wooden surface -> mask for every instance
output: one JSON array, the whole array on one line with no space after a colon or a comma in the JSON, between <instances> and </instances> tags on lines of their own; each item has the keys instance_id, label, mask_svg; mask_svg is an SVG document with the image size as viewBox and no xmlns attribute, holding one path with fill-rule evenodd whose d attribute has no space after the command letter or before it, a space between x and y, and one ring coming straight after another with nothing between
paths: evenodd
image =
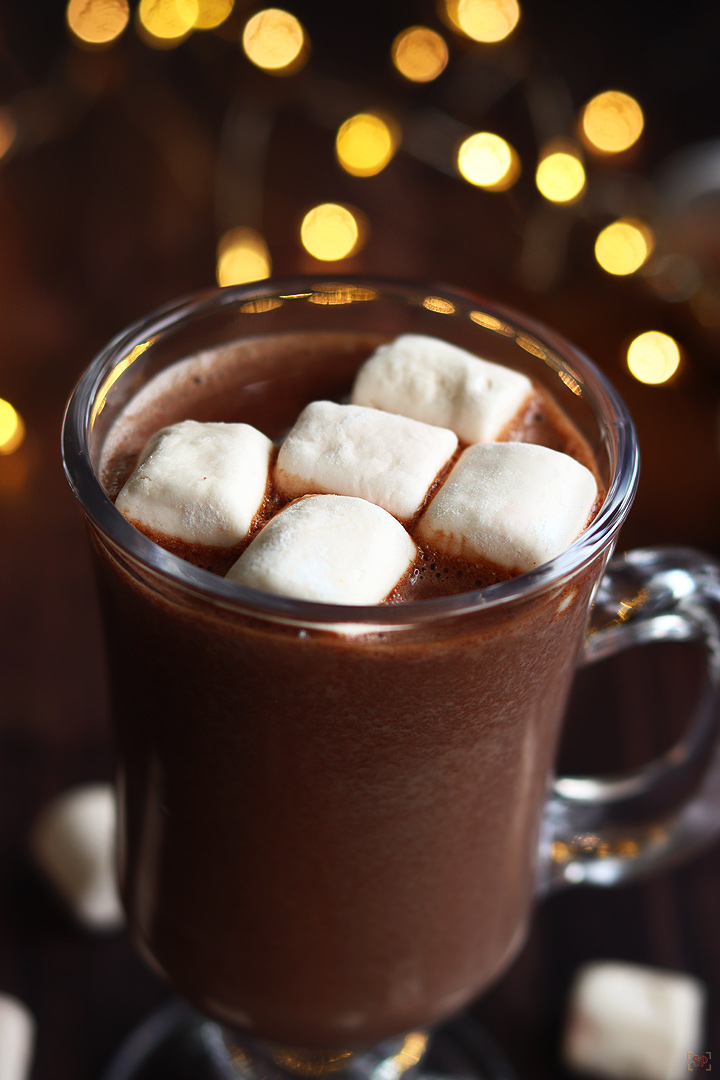
<instances>
[{"instance_id":1,"label":"wooden surface","mask_svg":"<svg viewBox=\"0 0 720 1080\"><path fill-rule=\"evenodd\" d=\"M81 521L60 469L59 432L64 403L82 369L111 335L158 304L214 283L214 248L218 233L214 156L231 95L224 82L197 75L203 57L153 54L130 42L108 57L69 49L56 12L42 35L5 6L6 92L9 97L59 79L77 93L78 107L63 128L8 157L0 166L0 395L18 407L28 428L24 446L0 462L0 988L26 1001L39 1023L33 1080L93 1080L132 1027L166 995L122 933L92 937L76 927L30 865L26 845L29 826L47 801L73 784L112 777L112 760L98 619ZM623 537L624 546L683 542L720 555L718 425L720 341L692 320L687 305L663 305L640 280L610 280L584 255L546 291L530 290L514 272L528 219L522 193L497 198L443 175L402 152L372 185L341 173L332 157L332 137L314 115L286 100L276 116L262 183L261 221L279 274L322 269L297 243L299 210L326 197L360 204L371 222L371 240L357 257L323 269L441 281L489 294L535 314L583 347L619 387L637 420L644 462L640 493ZM579 964L595 958L619 958L691 972L704 980L710 993L705 1044L687 1051L720 1050L720 847L644 885L612 890L572 889L539 906L528 943L512 969L477 1009L525 1078L560 1077L558 1039L568 987ZM578 684L562 759L567 769L612 769L648 761L680 731L691 695L695 659L678 646L584 673ZM685 344L685 370L671 386L644 388L626 373L620 352L628 337L650 327L669 330ZM252 104L261 90L258 73L237 74L232 101ZM370 76L359 62L351 74L372 99ZM577 245L587 242L592 223L577 221ZM694 117L697 137L711 133Z\"/></svg>"}]
</instances>

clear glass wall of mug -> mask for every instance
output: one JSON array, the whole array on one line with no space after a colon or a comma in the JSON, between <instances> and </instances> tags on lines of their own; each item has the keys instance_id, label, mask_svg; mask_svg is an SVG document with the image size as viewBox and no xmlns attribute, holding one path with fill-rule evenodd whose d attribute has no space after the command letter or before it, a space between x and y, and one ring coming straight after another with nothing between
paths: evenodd
<instances>
[{"instance_id":1,"label":"clear glass wall of mug","mask_svg":"<svg viewBox=\"0 0 720 1080\"><path fill-rule=\"evenodd\" d=\"M273 1059L288 1065L287 1046L322 1062L437 1023L463 1007L503 971L522 944L535 896L561 883L623 881L674 860L715 835L718 798L714 707L707 703L674 753L637 774L613 780L554 777L552 762L576 664L660 636L699 638L707 643L709 687L717 683L717 569L702 557L683 551L639 551L607 564L637 483L637 450L630 418L614 390L580 353L552 332L484 300L442 289L373 281L297 279L230 289L175 304L130 328L100 353L72 396L64 429L65 468L86 518L98 579L108 651L113 713L119 751L120 873L131 931L149 959L186 999L233 1034L274 1045ZM593 523L566 552L534 571L476 592L394 606L350 608L292 600L241 587L179 559L137 531L116 511L111 498L132 455L112 454L124 429L139 446L159 427L181 419L244 421L279 439L308 400L345 398L358 365L377 343L407 332L435 335L527 374L553 395L592 450L607 495ZM657 817L656 796L663 782L705 760L702 785L689 804ZM199 377L223 364L224 380ZM202 351L201 367L181 363Z\"/></svg>"}]
</instances>

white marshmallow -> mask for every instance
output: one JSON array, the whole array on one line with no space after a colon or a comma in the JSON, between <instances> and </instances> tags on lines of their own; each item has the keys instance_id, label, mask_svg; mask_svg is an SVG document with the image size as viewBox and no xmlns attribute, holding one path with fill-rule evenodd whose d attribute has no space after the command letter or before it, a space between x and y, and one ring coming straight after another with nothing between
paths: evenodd
<instances>
[{"instance_id":1,"label":"white marshmallow","mask_svg":"<svg viewBox=\"0 0 720 1080\"><path fill-rule=\"evenodd\" d=\"M624 1080L677 1080L688 1075L688 1055L703 1053L702 1017L705 993L699 980L684 974L617 962L596 962L581 969L572 988L563 1045L563 1060L569 1068L592 1076L620 1078Z\"/></svg>"},{"instance_id":2,"label":"white marshmallow","mask_svg":"<svg viewBox=\"0 0 720 1080\"><path fill-rule=\"evenodd\" d=\"M34 1019L24 1004L10 995L0 994L0 1080L27 1080L30 1070L35 1030Z\"/></svg>"},{"instance_id":3,"label":"white marshmallow","mask_svg":"<svg viewBox=\"0 0 720 1080\"><path fill-rule=\"evenodd\" d=\"M374 409L352 405L341 405L328 401L316 401L305 407L280 449L275 472L275 482L282 494L292 497L313 493L329 493L358 497L381 506L400 520L409 520L421 506L433 481L455 452L458 442L452 431Z\"/></svg>"},{"instance_id":4,"label":"white marshmallow","mask_svg":"<svg viewBox=\"0 0 720 1080\"><path fill-rule=\"evenodd\" d=\"M377 349L359 370L351 396L351 401L411 417L424 422L454 430L462 442L469 444L494 440L518 413L532 392L532 384L527 377L507 367L481 359L454 345L431 336L407 334Z\"/></svg>"},{"instance_id":5,"label":"white marshmallow","mask_svg":"<svg viewBox=\"0 0 720 1080\"><path fill-rule=\"evenodd\" d=\"M113 930L123 925L124 917L116 885L115 856L116 809L113 790L109 785L99 784L79 787L66 792L45 808L36 821L30 839L31 852L41 868L81 923L92 930Z\"/></svg>"},{"instance_id":6,"label":"white marshmallow","mask_svg":"<svg viewBox=\"0 0 720 1080\"><path fill-rule=\"evenodd\" d=\"M167 537L211 546L230 547L245 538L265 496L270 468L271 440L248 424L202 423L188 420L160 430L148 441L135 470L118 495L115 506L134 524Z\"/></svg>"},{"instance_id":7,"label":"white marshmallow","mask_svg":"<svg viewBox=\"0 0 720 1080\"><path fill-rule=\"evenodd\" d=\"M555 557L576 539L586 525L597 494L597 485L592 473L572 457L538 445L521 443L490 443L471 446L466 449L418 523L417 536L445 554L473 561L481 558L509 570L527 571Z\"/></svg>"},{"instance_id":8,"label":"white marshmallow","mask_svg":"<svg viewBox=\"0 0 720 1080\"><path fill-rule=\"evenodd\" d=\"M381 507L358 498L333 495L315 495L302 498L286 507L261 530L227 574L228 578L241 584L273 593L308 600L345 605L375 605L385 599L409 569L416 556L416 546L403 527Z\"/></svg>"}]
</instances>

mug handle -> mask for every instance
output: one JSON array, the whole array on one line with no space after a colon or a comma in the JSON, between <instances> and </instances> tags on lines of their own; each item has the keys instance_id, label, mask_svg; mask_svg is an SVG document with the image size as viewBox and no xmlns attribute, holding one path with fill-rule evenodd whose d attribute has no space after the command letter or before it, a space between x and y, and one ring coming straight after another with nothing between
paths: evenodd
<instances>
[{"instance_id":1,"label":"mug handle","mask_svg":"<svg viewBox=\"0 0 720 1080\"><path fill-rule=\"evenodd\" d=\"M639 770L609 777L558 777L553 784L541 829L538 891L542 895L564 886L581 883L608 886L635 881L650 873L673 866L720 835L720 567L708 557L688 548L638 549L612 559L598 588L581 665L604 659L633 646L658 641L703 642L706 659L706 675L697 710L687 733L666 753Z\"/></svg>"}]
</instances>

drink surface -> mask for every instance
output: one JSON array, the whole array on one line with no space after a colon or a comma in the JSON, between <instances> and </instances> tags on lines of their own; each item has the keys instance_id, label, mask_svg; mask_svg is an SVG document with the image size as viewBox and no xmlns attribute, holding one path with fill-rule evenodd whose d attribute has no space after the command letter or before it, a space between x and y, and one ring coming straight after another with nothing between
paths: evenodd
<instances>
[{"instance_id":1,"label":"drink surface","mask_svg":"<svg viewBox=\"0 0 720 1080\"><path fill-rule=\"evenodd\" d=\"M347 398L352 380L342 376L349 370L352 374L383 339L374 337L309 334L271 337L186 359L150 383L110 431L101 462L101 477L108 493L114 498L134 468L148 438L162 426L184 419L250 423L275 440L280 442L302 407L314 398L306 395L312 386L322 395L324 386L318 383L325 368L334 375L333 393L339 401ZM394 603L473 591L513 576L509 571L486 561L469 562L447 557L427 544L419 543L416 563L387 600ZM591 449L548 392L537 385L520 411L501 433L500 441L534 443L574 457L599 479ZM224 575L267 522L288 502L270 482L264 503L247 537L236 548L210 548L145 531L150 538L175 554L211 572ZM301 366L303 356L312 357L312 380L306 389L296 383L290 389L298 403L293 416L287 387L271 378L252 385L253 397L248 396L247 363L285 355L289 344L294 365ZM406 525L413 536L418 520L467 444L461 443L456 453L431 486L420 508ZM602 503L600 483L591 518Z\"/></svg>"},{"instance_id":2,"label":"drink surface","mask_svg":"<svg viewBox=\"0 0 720 1080\"><path fill-rule=\"evenodd\" d=\"M313 1047L359 1046L450 1016L498 976L522 943L532 898L539 826L562 715L602 558L535 596L504 607L404 632L353 637L283 626L187 596L180 588L132 565L95 535L94 548L107 634L114 714L120 754L121 880L131 928L147 955L183 995L216 1018L263 1039ZM114 497L147 439L157 428L181 419L245 421L279 440L308 400L346 397L356 369L380 339L369 335L306 335L256 339L192 358L162 374L132 400L107 438L100 471L107 491ZM511 437L532 438L577 456L597 474L589 448L551 399L540 394ZM475 586L477 568L436 564L431 554L399 600ZM182 554L222 571L205 553L184 550Z\"/></svg>"}]
</instances>

